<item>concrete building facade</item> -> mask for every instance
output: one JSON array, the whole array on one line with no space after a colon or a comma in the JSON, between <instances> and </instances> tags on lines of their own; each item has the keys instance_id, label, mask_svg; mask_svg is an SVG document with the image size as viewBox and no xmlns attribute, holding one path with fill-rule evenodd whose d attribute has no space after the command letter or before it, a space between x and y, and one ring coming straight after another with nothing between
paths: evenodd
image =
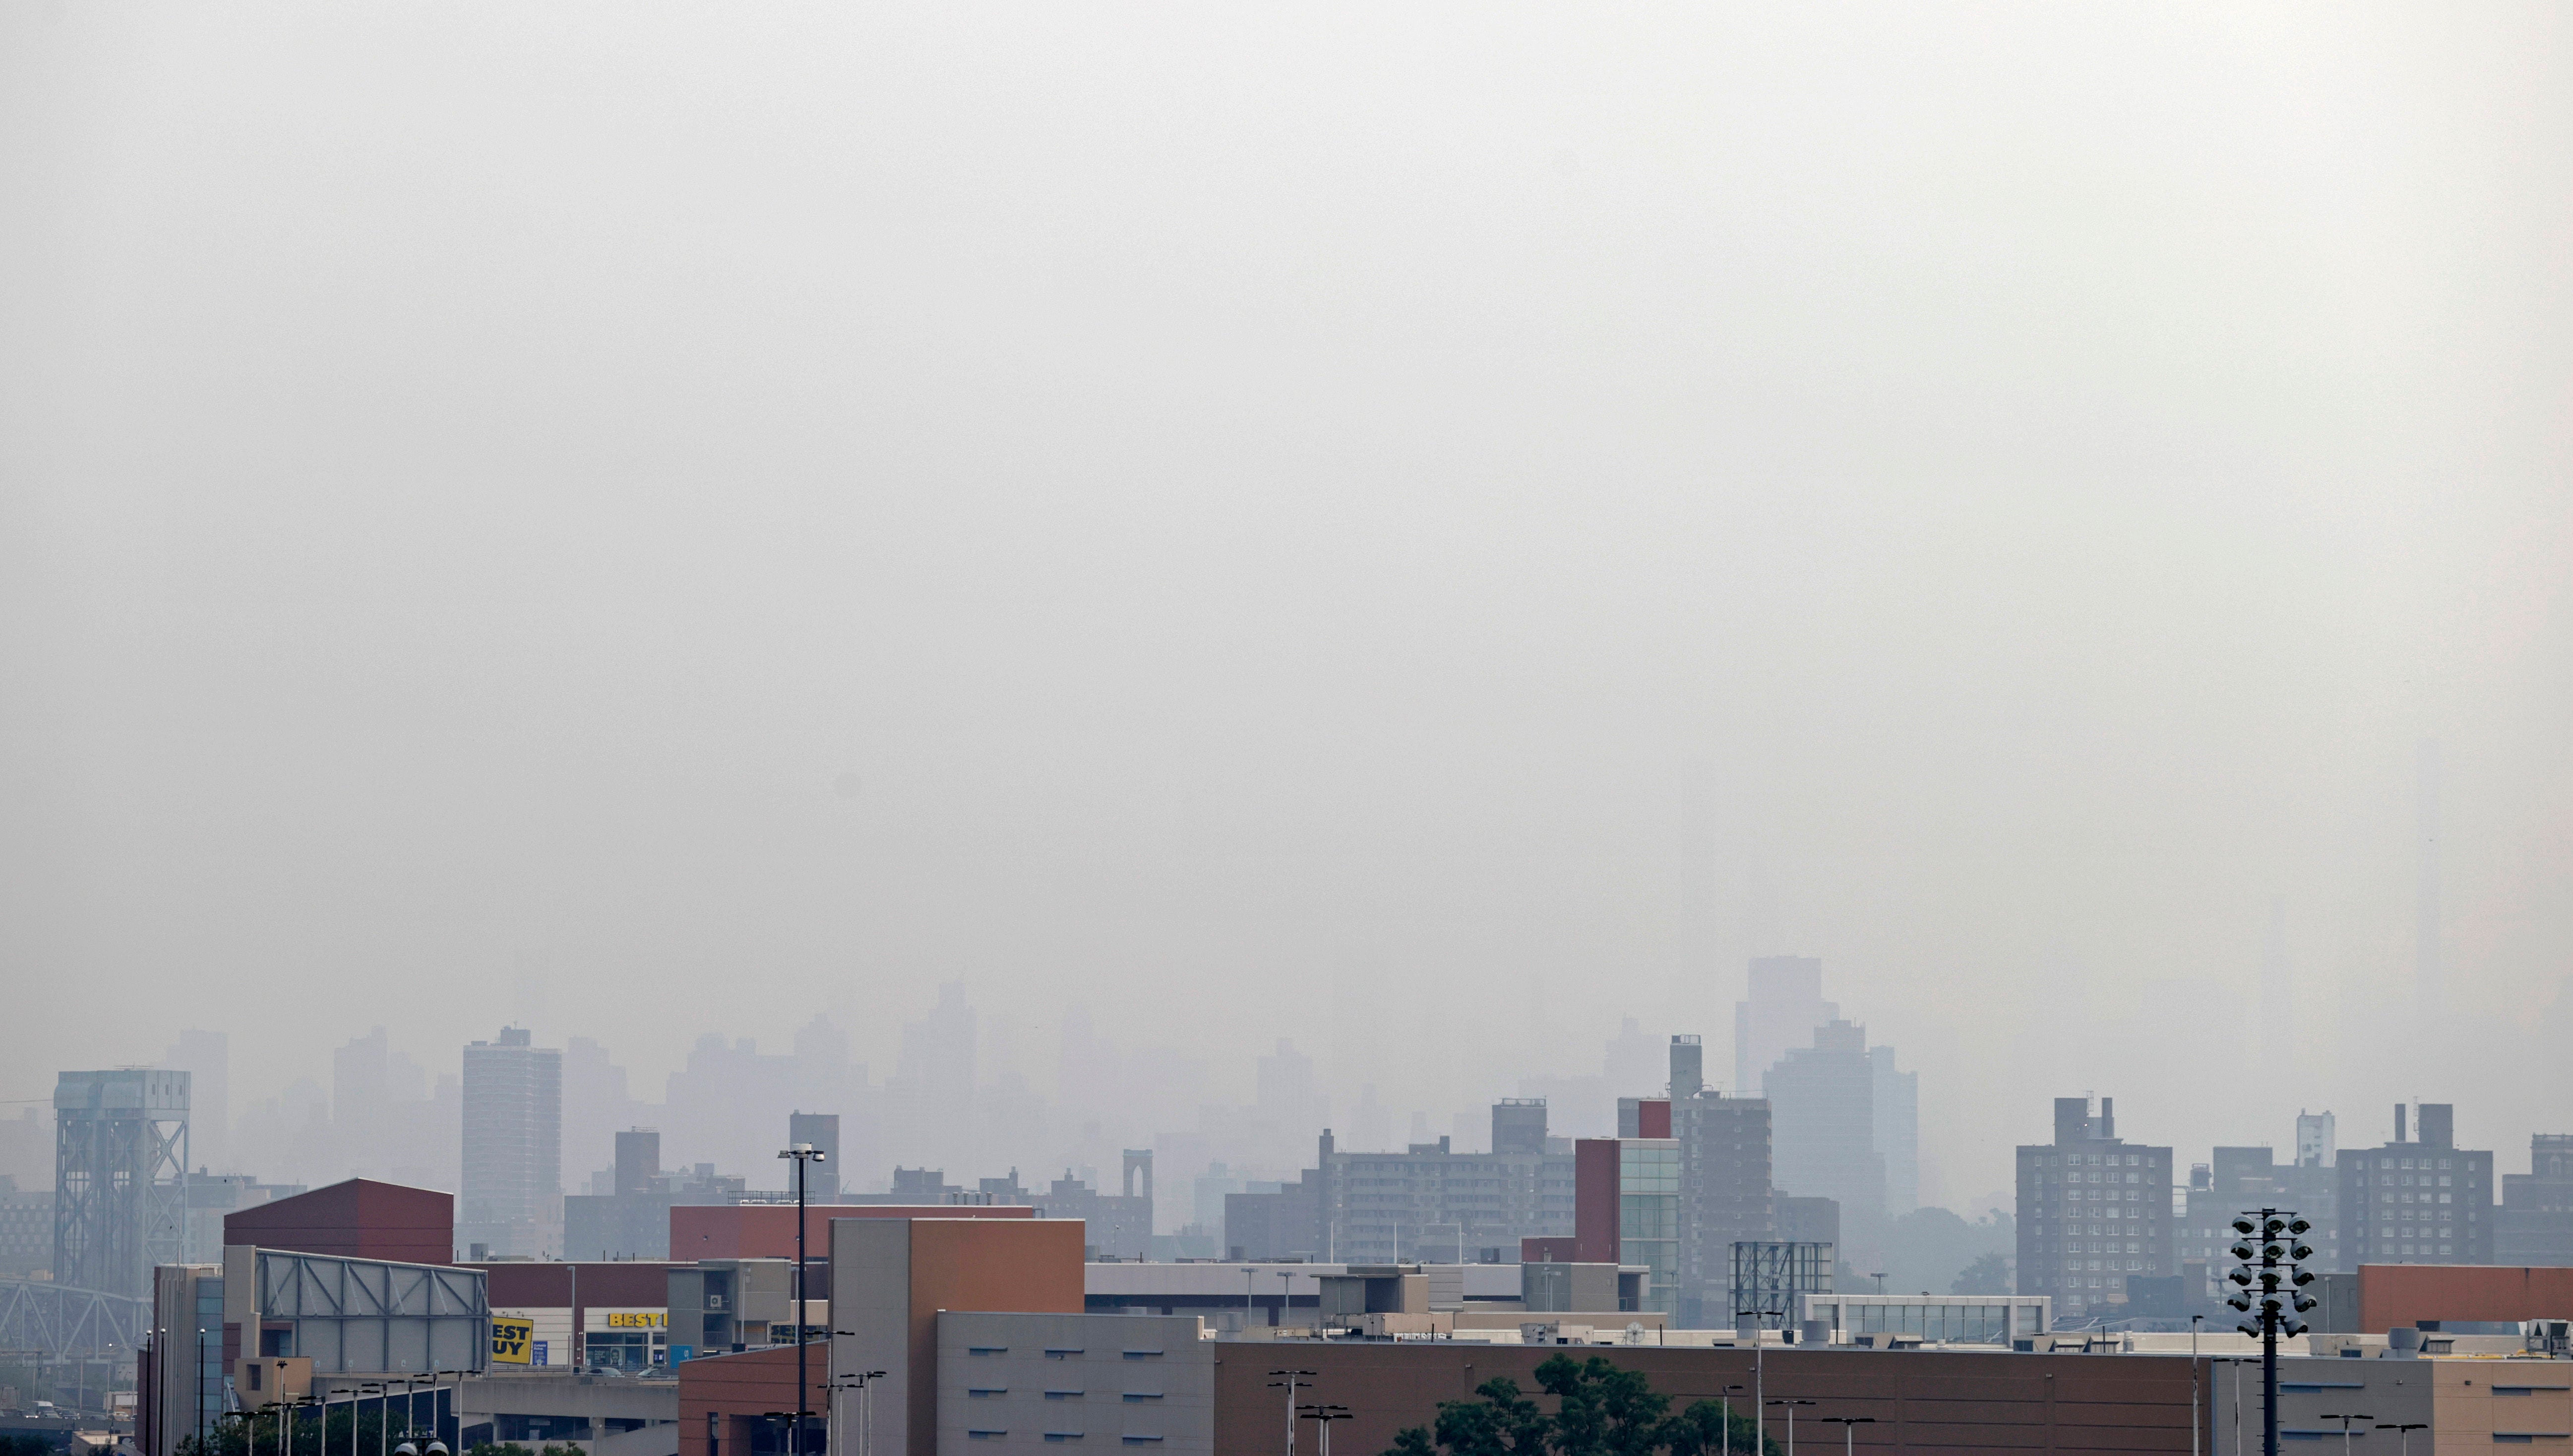
<instances>
[{"instance_id":1,"label":"concrete building facade","mask_svg":"<svg viewBox=\"0 0 2573 1456\"><path fill-rule=\"evenodd\" d=\"M1216 1341L1201 1338L1201 1321L1195 1317L956 1311L937 1315L936 1431L938 1451L1035 1451L1050 1445L1146 1447L1169 1456L1211 1456L1214 1434Z\"/></svg>"}]
</instances>

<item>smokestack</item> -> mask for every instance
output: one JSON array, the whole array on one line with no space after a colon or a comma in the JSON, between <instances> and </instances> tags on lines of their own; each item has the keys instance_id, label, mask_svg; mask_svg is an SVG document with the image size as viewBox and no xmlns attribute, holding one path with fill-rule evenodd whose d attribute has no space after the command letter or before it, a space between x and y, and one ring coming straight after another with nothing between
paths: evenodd
<instances>
[{"instance_id":1,"label":"smokestack","mask_svg":"<svg viewBox=\"0 0 2573 1456\"><path fill-rule=\"evenodd\" d=\"M2105 1096L2100 1099L2100 1110L2098 1135L2103 1139L2112 1139L2116 1138L2114 1111L2114 1097Z\"/></svg>"},{"instance_id":2,"label":"smokestack","mask_svg":"<svg viewBox=\"0 0 2573 1456\"><path fill-rule=\"evenodd\" d=\"M2285 898L2272 896L2269 907L2269 920L2260 978L2260 1053L2270 1075L2282 1077L2288 1073L2293 1048L2293 1019L2289 961L2286 947Z\"/></svg>"},{"instance_id":3,"label":"smokestack","mask_svg":"<svg viewBox=\"0 0 2573 1456\"><path fill-rule=\"evenodd\" d=\"M2394 1106L2394 1142L2401 1143L2407 1141L2406 1120L2407 1109L2405 1103L2397 1102Z\"/></svg>"}]
</instances>

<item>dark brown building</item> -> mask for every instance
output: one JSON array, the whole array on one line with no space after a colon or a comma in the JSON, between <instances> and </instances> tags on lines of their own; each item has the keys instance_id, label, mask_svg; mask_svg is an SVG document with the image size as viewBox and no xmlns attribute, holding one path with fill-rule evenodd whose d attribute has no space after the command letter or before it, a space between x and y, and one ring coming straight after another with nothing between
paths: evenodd
<instances>
[{"instance_id":1,"label":"dark brown building","mask_svg":"<svg viewBox=\"0 0 2573 1456\"><path fill-rule=\"evenodd\" d=\"M1281 1446L1282 1401L1267 1372L1286 1363L1315 1371L1306 1399L1348 1406L1352 1417L1332 1433L1332 1445L1356 1456L1387 1451L1400 1428L1429 1424L1440 1401L1469 1398L1475 1385L1505 1375L1532 1392L1534 1367L1554 1353L1598 1357L1644 1372L1677 1410L1740 1384L1736 1408L1748 1412L1749 1387L1759 1384L1769 1399L1812 1400L1796 1409L1799 1448L1838 1449L1843 1432L1829 1416L1872 1417L1854 1428L1854 1445L1916 1453L2190 1451L2191 1361L2180 1357L2016 1354L2003 1352L1800 1350L1630 1346L1552 1347L1409 1341L1356 1343L1221 1343L1217 1348L1215 1456L1274 1456ZM1773 1434L1784 1447L1784 1416L1772 1409ZM2211 1450L2212 1432L2201 1415L2200 1450Z\"/></svg>"}]
</instances>

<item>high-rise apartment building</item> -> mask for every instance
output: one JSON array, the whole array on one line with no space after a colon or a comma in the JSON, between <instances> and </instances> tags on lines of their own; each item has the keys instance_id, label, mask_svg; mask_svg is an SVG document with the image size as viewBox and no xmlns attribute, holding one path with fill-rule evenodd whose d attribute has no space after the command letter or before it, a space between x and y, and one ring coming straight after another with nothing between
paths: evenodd
<instances>
[{"instance_id":1,"label":"high-rise apartment building","mask_svg":"<svg viewBox=\"0 0 2573 1456\"><path fill-rule=\"evenodd\" d=\"M59 1284L139 1298L151 1295L153 1267L181 1260L187 1245L190 1074L184 1071L128 1070L59 1073L54 1102L57 1126L52 1277Z\"/></svg>"},{"instance_id":2,"label":"high-rise apartment building","mask_svg":"<svg viewBox=\"0 0 2573 1456\"><path fill-rule=\"evenodd\" d=\"M1800 1195L1832 1198L1840 1206L1845 1242L1853 1257L1869 1262L1881 1254L1886 1216L1886 1166L1875 1139L1877 1070L1866 1047L1865 1028L1836 1019L1813 1030L1811 1046L1789 1050L1766 1074L1763 1087L1772 1110L1773 1181L1781 1189Z\"/></svg>"},{"instance_id":3,"label":"high-rise apartment building","mask_svg":"<svg viewBox=\"0 0 2573 1456\"><path fill-rule=\"evenodd\" d=\"M2193 1165L2174 1233L2174 1248L2182 1270L2197 1281L2182 1291L2185 1298L2200 1299L2221 1295L2216 1283L2233 1264L2228 1251L2238 1238L2230 1224L2240 1214L2266 1207L2294 1209L2313 1225L2306 1237L2317 1253L2307 1265L2317 1273L2341 1270L2335 1169L2319 1162L2278 1163L2267 1145L2214 1147L2210 1164ZM2300 1135L2307 1119L2299 1117Z\"/></svg>"},{"instance_id":4,"label":"high-rise apartment building","mask_svg":"<svg viewBox=\"0 0 2573 1456\"><path fill-rule=\"evenodd\" d=\"M561 1120L561 1055L558 1049L536 1048L524 1029L503 1028L494 1042L473 1042L464 1049L462 1068L462 1187L456 1236L460 1244L484 1244L487 1253L537 1255L562 1251Z\"/></svg>"},{"instance_id":5,"label":"high-rise apartment building","mask_svg":"<svg viewBox=\"0 0 2573 1456\"><path fill-rule=\"evenodd\" d=\"M1895 1049L1888 1045L1867 1049L1874 1077L1873 1094L1873 1134L1875 1149L1884 1162L1884 1214L1890 1219L1899 1218L1920 1207L1920 1183L1918 1113L1918 1073L1897 1070Z\"/></svg>"},{"instance_id":6,"label":"high-rise apartment building","mask_svg":"<svg viewBox=\"0 0 2573 1456\"><path fill-rule=\"evenodd\" d=\"M2492 1152L2454 1147L2453 1104L2420 1103L2417 1141L2406 1136L2406 1107L2395 1105L2394 1140L2373 1148L2342 1150L2338 1160L2340 1251L2347 1264L2408 1262L2481 1264L2494 1262L2496 1230Z\"/></svg>"},{"instance_id":7,"label":"high-rise apartment building","mask_svg":"<svg viewBox=\"0 0 2573 1456\"><path fill-rule=\"evenodd\" d=\"M2171 1148L2128 1144L2115 1133L2114 1098L2102 1098L2096 1115L2087 1096L2055 1099L2055 1138L2051 1144L2020 1145L2017 1150L2018 1292L2053 1296L2060 1318L2100 1313L2126 1301L2129 1277L2162 1277L2177 1273L2171 1214Z\"/></svg>"},{"instance_id":8,"label":"high-rise apartment building","mask_svg":"<svg viewBox=\"0 0 2573 1456\"><path fill-rule=\"evenodd\" d=\"M2497 1262L2511 1265L2573 1266L2573 1134L2533 1134L2531 1145L2531 1172L2502 1175L2502 1206L2498 1212Z\"/></svg>"},{"instance_id":9,"label":"high-rise apartment building","mask_svg":"<svg viewBox=\"0 0 2573 1456\"><path fill-rule=\"evenodd\" d=\"M2306 1113L2300 1109L2295 1122L2295 1162L2298 1166L2330 1168L2336 1164L2336 1125L2333 1113L2327 1110L2317 1113Z\"/></svg>"},{"instance_id":10,"label":"high-rise apartment building","mask_svg":"<svg viewBox=\"0 0 2573 1456\"><path fill-rule=\"evenodd\" d=\"M1773 1237L1772 1107L1765 1097L1727 1096L1702 1085L1700 1045L1695 1037L1672 1038L1669 1132L1680 1154L1674 1312L1681 1326L1697 1328L1730 1327L1734 1244L1739 1241L1762 1242Z\"/></svg>"},{"instance_id":11,"label":"high-rise apartment building","mask_svg":"<svg viewBox=\"0 0 2573 1456\"><path fill-rule=\"evenodd\" d=\"M1804 957L1766 957L1750 963L1750 997L1736 1005L1737 1088L1766 1097L1773 1104L1777 1183L1799 1194L1831 1197L1841 1205L1850 1231L1850 1256L1864 1260L1880 1257L1887 1223L1920 1205L1918 1075L1898 1069L1895 1048L1865 1046L1865 1029L1842 1019L1837 1005L1821 997L1821 961Z\"/></svg>"}]
</instances>

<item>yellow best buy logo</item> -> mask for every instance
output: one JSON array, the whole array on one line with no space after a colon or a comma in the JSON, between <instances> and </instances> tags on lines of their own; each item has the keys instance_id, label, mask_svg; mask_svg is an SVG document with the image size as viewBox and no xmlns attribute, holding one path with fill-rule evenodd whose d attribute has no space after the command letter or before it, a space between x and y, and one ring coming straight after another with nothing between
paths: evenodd
<instances>
[{"instance_id":1,"label":"yellow best buy logo","mask_svg":"<svg viewBox=\"0 0 2573 1456\"><path fill-rule=\"evenodd\" d=\"M667 1321L666 1311L618 1311L607 1314L607 1326L612 1329L635 1328L665 1328Z\"/></svg>"},{"instance_id":2,"label":"yellow best buy logo","mask_svg":"<svg viewBox=\"0 0 2573 1456\"><path fill-rule=\"evenodd\" d=\"M495 1363L532 1364L532 1320L493 1317L490 1322L490 1357Z\"/></svg>"}]
</instances>

